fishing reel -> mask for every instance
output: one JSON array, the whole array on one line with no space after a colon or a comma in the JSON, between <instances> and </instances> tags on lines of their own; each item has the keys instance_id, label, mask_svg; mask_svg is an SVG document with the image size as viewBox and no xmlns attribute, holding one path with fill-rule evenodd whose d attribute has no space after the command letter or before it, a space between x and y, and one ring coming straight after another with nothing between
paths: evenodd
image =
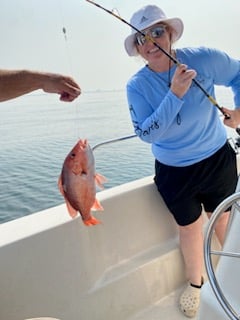
<instances>
[{"instance_id":1,"label":"fishing reel","mask_svg":"<svg viewBox=\"0 0 240 320\"><path fill-rule=\"evenodd\" d=\"M235 138L235 143L238 148L240 147L240 137L236 137L238 138Z\"/></svg>"},{"instance_id":2,"label":"fishing reel","mask_svg":"<svg viewBox=\"0 0 240 320\"><path fill-rule=\"evenodd\" d=\"M239 154L240 142L240 136L238 137L234 137L236 138L230 137L229 136L228 141L233 149L237 155Z\"/></svg>"}]
</instances>

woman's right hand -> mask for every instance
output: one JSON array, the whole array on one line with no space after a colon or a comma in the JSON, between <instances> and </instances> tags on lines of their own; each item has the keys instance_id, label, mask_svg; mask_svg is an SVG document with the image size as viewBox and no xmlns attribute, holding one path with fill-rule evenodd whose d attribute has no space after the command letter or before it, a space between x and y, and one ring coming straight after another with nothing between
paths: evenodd
<instances>
[{"instance_id":1,"label":"woman's right hand","mask_svg":"<svg viewBox=\"0 0 240 320\"><path fill-rule=\"evenodd\" d=\"M186 93L190 87L193 79L195 78L197 74L195 70L191 69L187 69L187 65L183 64L179 64L181 65L178 65L172 79L171 87L170 87L172 92L179 98L182 98Z\"/></svg>"}]
</instances>

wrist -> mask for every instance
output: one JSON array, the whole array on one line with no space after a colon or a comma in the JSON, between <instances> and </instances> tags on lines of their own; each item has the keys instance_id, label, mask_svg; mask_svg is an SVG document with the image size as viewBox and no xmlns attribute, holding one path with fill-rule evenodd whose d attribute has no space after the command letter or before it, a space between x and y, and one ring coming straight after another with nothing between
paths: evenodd
<instances>
[{"instance_id":1,"label":"wrist","mask_svg":"<svg viewBox=\"0 0 240 320\"><path fill-rule=\"evenodd\" d=\"M24 70L20 71L20 78L21 76L24 82L30 87L31 87L31 90L34 90L43 89L46 77L45 74L40 72L28 70Z\"/></svg>"},{"instance_id":2,"label":"wrist","mask_svg":"<svg viewBox=\"0 0 240 320\"><path fill-rule=\"evenodd\" d=\"M182 99L183 96L179 91L175 90L171 87L170 88L171 91L177 98Z\"/></svg>"}]
</instances>

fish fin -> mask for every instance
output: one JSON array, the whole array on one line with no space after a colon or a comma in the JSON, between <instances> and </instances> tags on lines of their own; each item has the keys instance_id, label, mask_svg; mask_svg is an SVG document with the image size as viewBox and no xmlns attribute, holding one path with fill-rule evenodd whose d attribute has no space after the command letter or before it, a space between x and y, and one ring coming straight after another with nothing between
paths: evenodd
<instances>
[{"instance_id":1,"label":"fish fin","mask_svg":"<svg viewBox=\"0 0 240 320\"><path fill-rule=\"evenodd\" d=\"M90 226L94 225L101 224L101 221L92 216L87 220L83 220L83 221L86 226Z\"/></svg>"},{"instance_id":2,"label":"fish fin","mask_svg":"<svg viewBox=\"0 0 240 320\"><path fill-rule=\"evenodd\" d=\"M102 189L104 188L103 183L107 182L106 176L105 178L103 175L102 175L98 173L96 173L95 176L95 181L96 185L100 187Z\"/></svg>"},{"instance_id":3,"label":"fish fin","mask_svg":"<svg viewBox=\"0 0 240 320\"><path fill-rule=\"evenodd\" d=\"M58 187L60 192L64 197L64 191L62 181L62 177L61 174L58 180Z\"/></svg>"},{"instance_id":4,"label":"fish fin","mask_svg":"<svg viewBox=\"0 0 240 320\"><path fill-rule=\"evenodd\" d=\"M91 210L95 211L93 210L98 211L103 211L104 209L98 200L98 199L95 198L95 200L91 209Z\"/></svg>"},{"instance_id":5,"label":"fish fin","mask_svg":"<svg viewBox=\"0 0 240 320\"><path fill-rule=\"evenodd\" d=\"M77 216L78 212L77 210L72 207L72 206L66 198L65 196L64 196L67 208L69 215L73 218Z\"/></svg>"},{"instance_id":6,"label":"fish fin","mask_svg":"<svg viewBox=\"0 0 240 320\"><path fill-rule=\"evenodd\" d=\"M64 185L62 183L62 177L60 176L58 181L58 185L60 192L63 196L66 204L69 215L73 218L77 216L77 210L72 207L70 203L67 199L65 195L64 189Z\"/></svg>"}]
</instances>

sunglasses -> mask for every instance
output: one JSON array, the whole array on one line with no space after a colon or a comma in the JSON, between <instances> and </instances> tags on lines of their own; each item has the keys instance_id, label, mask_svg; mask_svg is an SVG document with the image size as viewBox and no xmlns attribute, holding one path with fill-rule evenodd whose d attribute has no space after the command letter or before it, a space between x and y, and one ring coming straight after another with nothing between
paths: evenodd
<instances>
[{"instance_id":1,"label":"sunglasses","mask_svg":"<svg viewBox=\"0 0 240 320\"><path fill-rule=\"evenodd\" d=\"M149 38L152 39L160 38L164 34L166 30L166 26L164 25L160 25L153 27L141 32L142 33L137 33L135 37L135 44L139 46L143 46ZM145 36L147 35L148 37Z\"/></svg>"}]
</instances>

